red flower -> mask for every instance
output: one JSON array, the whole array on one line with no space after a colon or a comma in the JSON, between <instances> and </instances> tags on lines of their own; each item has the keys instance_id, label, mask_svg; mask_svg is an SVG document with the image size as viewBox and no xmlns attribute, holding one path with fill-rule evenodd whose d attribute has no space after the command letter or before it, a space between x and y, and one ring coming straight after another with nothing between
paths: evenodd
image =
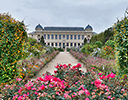
<instances>
[{"instance_id":1,"label":"red flower","mask_svg":"<svg viewBox=\"0 0 128 100\"><path fill-rule=\"evenodd\" d=\"M41 77L37 78L41 81L43 81L45 80Z\"/></svg>"},{"instance_id":2,"label":"red flower","mask_svg":"<svg viewBox=\"0 0 128 100\"><path fill-rule=\"evenodd\" d=\"M39 88L42 90L46 89L45 88L45 86L43 85Z\"/></svg>"}]
</instances>

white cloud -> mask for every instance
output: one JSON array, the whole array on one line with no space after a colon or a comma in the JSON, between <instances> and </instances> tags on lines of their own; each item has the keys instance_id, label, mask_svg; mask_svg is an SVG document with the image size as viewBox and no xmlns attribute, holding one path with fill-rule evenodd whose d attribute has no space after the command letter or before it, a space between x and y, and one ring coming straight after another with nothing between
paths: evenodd
<instances>
[{"instance_id":1,"label":"white cloud","mask_svg":"<svg viewBox=\"0 0 128 100\"><path fill-rule=\"evenodd\" d=\"M99 33L99 32L103 31L107 28L113 25L116 22L117 16L119 19L124 16L125 9L128 7L128 1L126 0L3 0L2 3L1 7L0 5L0 10L2 13L7 12L11 12L9 13L18 20L22 21L25 17L25 24L28 25L29 25L29 32L32 31L34 31L36 25L39 23L44 27L45 26L80 26L87 27L85 26L89 24L93 26L94 31Z\"/></svg>"}]
</instances>

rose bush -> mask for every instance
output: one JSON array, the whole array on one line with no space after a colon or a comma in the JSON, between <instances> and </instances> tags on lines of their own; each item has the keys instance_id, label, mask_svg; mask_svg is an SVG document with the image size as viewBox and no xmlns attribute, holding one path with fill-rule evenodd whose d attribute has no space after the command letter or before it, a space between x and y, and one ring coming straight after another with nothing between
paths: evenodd
<instances>
[{"instance_id":1,"label":"rose bush","mask_svg":"<svg viewBox=\"0 0 128 100\"><path fill-rule=\"evenodd\" d=\"M25 82L25 78L24 80L20 79L16 79L16 83L15 83L11 85L5 85L2 89L3 99L20 100L64 100L68 99L69 100L79 100L77 99L84 100L82 99L89 100L99 100L103 99L110 100L118 100L116 99L127 100L128 98L128 81L127 83L128 77L126 76L121 79L117 77L116 78L116 74L112 73L105 75L101 73L96 73L93 69L95 68L88 69L87 72L84 72L79 69L81 66L81 64L78 64L74 66L71 66L71 64L66 65L66 64L60 65L62 64L58 64L56 67L55 75L51 75L50 73L45 74L41 77L38 77L36 81L30 81L26 83Z\"/></svg>"}]
</instances>

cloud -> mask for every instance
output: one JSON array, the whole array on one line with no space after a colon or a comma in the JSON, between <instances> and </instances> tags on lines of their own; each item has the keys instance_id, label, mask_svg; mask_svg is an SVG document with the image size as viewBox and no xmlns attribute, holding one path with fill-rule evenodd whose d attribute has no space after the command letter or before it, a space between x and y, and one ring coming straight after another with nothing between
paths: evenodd
<instances>
[{"instance_id":1,"label":"cloud","mask_svg":"<svg viewBox=\"0 0 128 100\"><path fill-rule=\"evenodd\" d=\"M44 27L47 26L70 26L85 27L89 24L92 26L95 32L99 33L103 31L107 28L111 26L115 23L117 18L120 18L124 16L125 9L127 8L128 1L126 0L82 0L3 0L2 3L1 7L0 5L0 10L2 13L5 12L10 12L16 19L22 21L24 18L25 20L25 24L28 25L29 25L29 32L32 31L34 31L35 26L39 23Z\"/></svg>"}]
</instances>

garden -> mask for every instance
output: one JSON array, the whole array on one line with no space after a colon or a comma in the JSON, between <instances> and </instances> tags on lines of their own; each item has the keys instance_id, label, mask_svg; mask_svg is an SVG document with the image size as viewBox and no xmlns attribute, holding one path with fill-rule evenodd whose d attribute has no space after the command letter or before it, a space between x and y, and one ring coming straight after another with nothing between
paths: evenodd
<instances>
[{"instance_id":1,"label":"garden","mask_svg":"<svg viewBox=\"0 0 128 100\"><path fill-rule=\"evenodd\" d=\"M54 74L48 73L43 74L42 77L38 77L35 81L31 81L31 78L50 61L60 52L55 48L49 47L44 45L40 43L29 41L32 40L27 35L26 28L23 22L16 21L11 15L7 14L0 14L0 49L2 50L0 53L0 89L2 96L2 100L128 100L128 61L127 63L128 57L128 50L127 52L128 44L128 21L127 17L122 20L117 22L114 26L114 40L107 40L103 45L101 41L96 41L95 43L85 44L84 46L70 49L68 51L77 59L86 65L87 72L80 70L81 64L79 63L73 66L70 64L58 64L55 66L56 70Z\"/></svg>"}]
</instances>

